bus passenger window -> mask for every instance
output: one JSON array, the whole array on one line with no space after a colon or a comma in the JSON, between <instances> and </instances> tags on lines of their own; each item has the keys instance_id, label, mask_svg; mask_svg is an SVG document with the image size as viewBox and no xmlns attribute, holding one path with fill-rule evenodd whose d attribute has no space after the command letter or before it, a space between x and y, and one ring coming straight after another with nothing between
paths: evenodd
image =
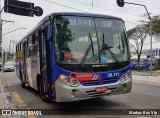
<instances>
[{"instance_id":1,"label":"bus passenger window","mask_svg":"<svg viewBox=\"0 0 160 118\"><path fill-rule=\"evenodd\" d=\"M32 46L32 37L31 35L28 39L28 47Z\"/></svg>"},{"instance_id":2,"label":"bus passenger window","mask_svg":"<svg viewBox=\"0 0 160 118\"><path fill-rule=\"evenodd\" d=\"M32 37L32 44L35 44L35 34L33 34Z\"/></svg>"}]
</instances>

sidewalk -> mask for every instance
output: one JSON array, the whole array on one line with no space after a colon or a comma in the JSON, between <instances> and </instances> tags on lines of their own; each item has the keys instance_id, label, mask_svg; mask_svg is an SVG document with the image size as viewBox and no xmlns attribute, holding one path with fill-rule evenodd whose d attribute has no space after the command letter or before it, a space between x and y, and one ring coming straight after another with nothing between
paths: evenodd
<instances>
[{"instance_id":1,"label":"sidewalk","mask_svg":"<svg viewBox=\"0 0 160 118\"><path fill-rule=\"evenodd\" d=\"M133 82L141 83L145 83L154 85L158 85L160 88L160 76L151 76L147 75L149 76L139 75L132 75L132 78Z\"/></svg>"},{"instance_id":2,"label":"sidewalk","mask_svg":"<svg viewBox=\"0 0 160 118\"><path fill-rule=\"evenodd\" d=\"M3 92L2 79L2 73L0 71L0 109L4 109L3 98Z\"/></svg>"},{"instance_id":3,"label":"sidewalk","mask_svg":"<svg viewBox=\"0 0 160 118\"><path fill-rule=\"evenodd\" d=\"M147 76L151 76L151 71L138 71L132 70L132 75L136 75ZM158 71L152 71L152 76L156 76L160 78L160 70L156 70Z\"/></svg>"}]
</instances>

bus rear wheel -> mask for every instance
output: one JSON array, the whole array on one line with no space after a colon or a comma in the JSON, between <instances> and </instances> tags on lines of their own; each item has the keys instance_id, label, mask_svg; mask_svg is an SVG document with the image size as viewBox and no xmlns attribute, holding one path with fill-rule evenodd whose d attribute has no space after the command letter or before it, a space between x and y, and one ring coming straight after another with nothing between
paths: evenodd
<instances>
[{"instance_id":1,"label":"bus rear wheel","mask_svg":"<svg viewBox=\"0 0 160 118\"><path fill-rule=\"evenodd\" d=\"M20 76L21 86L22 88L26 88L26 86L24 82L23 83L22 73L20 71Z\"/></svg>"},{"instance_id":2,"label":"bus rear wheel","mask_svg":"<svg viewBox=\"0 0 160 118\"><path fill-rule=\"evenodd\" d=\"M24 84L21 80L21 86L22 88L26 88L25 83Z\"/></svg>"}]
</instances>

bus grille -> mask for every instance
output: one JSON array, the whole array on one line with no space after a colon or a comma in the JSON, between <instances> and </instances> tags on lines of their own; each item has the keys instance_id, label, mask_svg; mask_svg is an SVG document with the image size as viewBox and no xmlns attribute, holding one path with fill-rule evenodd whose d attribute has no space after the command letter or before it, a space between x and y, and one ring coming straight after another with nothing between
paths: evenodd
<instances>
[{"instance_id":1,"label":"bus grille","mask_svg":"<svg viewBox=\"0 0 160 118\"><path fill-rule=\"evenodd\" d=\"M82 85L87 86L99 85L108 84L114 83L118 81L118 78L107 78L109 79L97 80L85 81L81 81Z\"/></svg>"}]
</instances>

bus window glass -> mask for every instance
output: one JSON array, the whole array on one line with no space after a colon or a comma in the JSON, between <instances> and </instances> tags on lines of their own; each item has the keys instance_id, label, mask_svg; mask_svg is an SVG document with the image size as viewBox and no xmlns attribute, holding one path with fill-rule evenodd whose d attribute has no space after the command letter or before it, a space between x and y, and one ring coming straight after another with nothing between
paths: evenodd
<instances>
[{"instance_id":1,"label":"bus window glass","mask_svg":"<svg viewBox=\"0 0 160 118\"><path fill-rule=\"evenodd\" d=\"M28 47L32 46L32 37L31 35L28 39Z\"/></svg>"},{"instance_id":2,"label":"bus window glass","mask_svg":"<svg viewBox=\"0 0 160 118\"><path fill-rule=\"evenodd\" d=\"M34 35L34 45L32 46L33 48L32 52L32 56L38 56L39 54L39 46L37 45L39 45L38 41L39 43L38 38L39 40L38 34L38 30Z\"/></svg>"},{"instance_id":3,"label":"bus window glass","mask_svg":"<svg viewBox=\"0 0 160 118\"><path fill-rule=\"evenodd\" d=\"M86 55L84 63L99 63L98 59L99 53L98 49L102 49L104 44L107 45L114 54L118 60L118 61L122 62L123 61L127 61L129 58L129 48L127 40L123 22L121 20L111 19L100 18L86 17L66 16L57 16L54 21L55 21L56 27L56 31L57 33L55 41L55 48L56 58L57 62L62 63L81 63L88 49L88 48L92 47L93 48L89 49L88 54ZM106 59L106 63L111 63L115 62L115 60L109 50L108 49L104 51Z\"/></svg>"},{"instance_id":4,"label":"bus window glass","mask_svg":"<svg viewBox=\"0 0 160 118\"><path fill-rule=\"evenodd\" d=\"M34 46L35 42L35 34L33 34L32 37L32 43Z\"/></svg>"}]
</instances>

